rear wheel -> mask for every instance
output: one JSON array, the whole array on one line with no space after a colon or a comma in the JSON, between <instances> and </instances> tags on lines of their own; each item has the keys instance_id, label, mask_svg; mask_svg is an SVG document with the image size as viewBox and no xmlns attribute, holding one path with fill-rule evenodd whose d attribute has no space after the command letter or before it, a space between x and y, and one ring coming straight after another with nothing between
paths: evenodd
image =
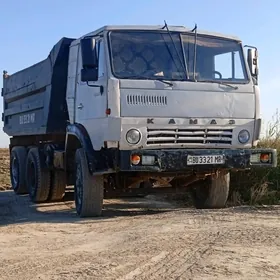
<instances>
[{"instance_id":1,"label":"rear wheel","mask_svg":"<svg viewBox=\"0 0 280 280\"><path fill-rule=\"evenodd\" d=\"M75 195L75 202L76 210L77 214L81 217L88 217L101 216L102 212L104 192L104 176L102 175L92 176L89 172L88 165L86 157L84 150L81 148L76 151L75 159L76 165L76 175L74 191Z\"/></svg>"},{"instance_id":2,"label":"rear wheel","mask_svg":"<svg viewBox=\"0 0 280 280\"><path fill-rule=\"evenodd\" d=\"M44 169L40 160L40 157L38 148L31 148L28 153L26 164L26 180L29 192L30 199L34 202L43 202L47 200L49 196L50 190L50 178L51 180L50 172L48 169Z\"/></svg>"},{"instance_id":3,"label":"rear wheel","mask_svg":"<svg viewBox=\"0 0 280 280\"><path fill-rule=\"evenodd\" d=\"M210 176L203 181L197 181L193 190L193 195L195 207L199 209L205 209L224 208L228 199L230 183L230 173L219 173L216 175Z\"/></svg>"},{"instance_id":4,"label":"rear wheel","mask_svg":"<svg viewBox=\"0 0 280 280\"><path fill-rule=\"evenodd\" d=\"M51 180L51 184L49 196L49 200L52 201L57 201L62 200L65 194L66 184L66 173L62 170L56 170L52 172Z\"/></svg>"},{"instance_id":5,"label":"rear wheel","mask_svg":"<svg viewBox=\"0 0 280 280\"><path fill-rule=\"evenodd\" d=\"M28 192L25 179L25 172L27 153L26 148L21 146L15 146L17 147L13 147L11 152L10 159L10 172L11 184L13 189L16 194L24 194L28 193Z\"/></svg>"}]
</instances>

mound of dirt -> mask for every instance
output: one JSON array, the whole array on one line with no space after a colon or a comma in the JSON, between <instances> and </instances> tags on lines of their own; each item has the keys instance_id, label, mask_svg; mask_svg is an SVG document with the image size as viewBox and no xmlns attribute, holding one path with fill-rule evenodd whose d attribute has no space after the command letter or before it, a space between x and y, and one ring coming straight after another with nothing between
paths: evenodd
<instances>
[{"instance_id":1,"label":"mound of dirt","mask_svg":"<svg viewBox=\"0 0 280 280\"><path fill-rule=\"evenodd\" d=\"M7 149L0 148L0 191L6 190L10 189L10 180L9 163L9 150Z\"/></svg>"}]
</instances>

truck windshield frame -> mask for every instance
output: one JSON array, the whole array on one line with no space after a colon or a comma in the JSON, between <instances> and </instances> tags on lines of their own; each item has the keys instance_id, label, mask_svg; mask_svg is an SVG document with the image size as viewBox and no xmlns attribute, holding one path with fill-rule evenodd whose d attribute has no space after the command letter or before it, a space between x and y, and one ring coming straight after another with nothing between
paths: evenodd
<instances>
[{"instance_id":1,"label":"truck windshield frame","mask_svg":"<svg viewBox=\"0 0 280 280\"><path fill-rule=\"evenodd\" d=\"M122 79L157 80L184 81L193 81L193 70L194 48L195 40L194 33L177 32L171 31L170 35L164 30L155 31L145 30L116 30L108 32L108 41L111 71L115 78ZM231 39L213 36L197 34L196 61L196 77L197 82L222 82L238 84L246 84L250 82L247 68L241 42ZM189 77L186 76L186 70Z\"/></svg>"}]
</instances>

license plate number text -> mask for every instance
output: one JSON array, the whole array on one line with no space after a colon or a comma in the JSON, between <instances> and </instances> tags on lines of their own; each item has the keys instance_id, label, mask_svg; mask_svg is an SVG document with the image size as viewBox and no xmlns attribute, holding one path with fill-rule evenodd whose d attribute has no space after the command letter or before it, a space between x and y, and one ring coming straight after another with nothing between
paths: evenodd
<instances>
[{"instance_id":1,"label":"license plate number text","mask_svg":"<svg viewBox=\"0 0 280 280\"><path fill-rule=\"evenodd\" d=\"M196 165L213 164L224 164L225 162L224 156L222 155L205 155L195 156L189 155L187 159L187 164L190 165Z\"/></svg>"}]
</instances>

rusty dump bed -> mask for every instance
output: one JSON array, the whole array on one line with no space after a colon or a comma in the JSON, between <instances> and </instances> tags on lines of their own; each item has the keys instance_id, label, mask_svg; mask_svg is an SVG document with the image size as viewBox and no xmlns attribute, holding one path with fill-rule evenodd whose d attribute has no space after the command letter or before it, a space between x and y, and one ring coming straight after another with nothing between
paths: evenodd
<instances>
[{"instance_id":1,"label":"rusty dump bed","mask_svg":"<svg viewBox=\"0 0 280 280\"><path fill-rule=\"evenodd\" d=\"M3 79L3 87L2 91L3 101L3 111L2 120L4 123L3 131L10 136L47 134L56 133L65 133L65 129L68 118L68 114L66 102L66 92L68 65L69 49L70 44L75 39L66 38L62 38L53 48L46 59L38 63L13 74Z\"/></svg>"}]
</instances>

